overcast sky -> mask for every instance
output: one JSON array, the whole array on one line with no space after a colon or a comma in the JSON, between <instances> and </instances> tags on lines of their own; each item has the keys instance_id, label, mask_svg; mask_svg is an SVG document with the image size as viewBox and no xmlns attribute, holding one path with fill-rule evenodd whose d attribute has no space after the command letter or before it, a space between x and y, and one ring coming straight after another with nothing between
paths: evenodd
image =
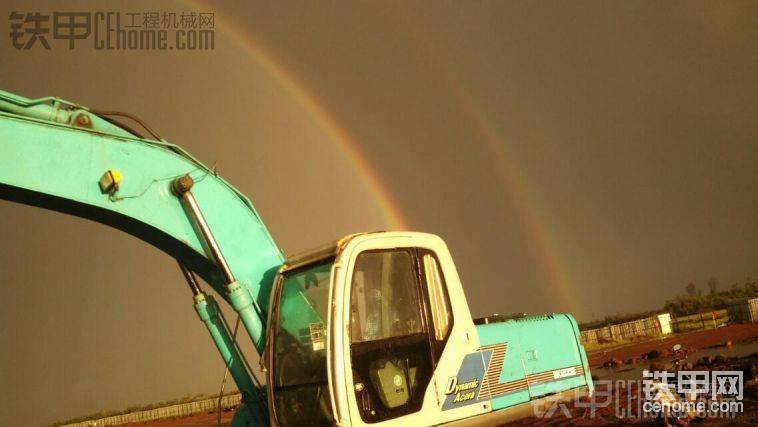
<instances>
[{"instance_id":1,"label":"overcast sky","mask_svg":"<svg viewBox=\"0 0 758 427\"><path fill-rule=\"evenodd\" d=\"M10 1L0 7L3 31L0 37L0 88L29 97L56 95L94 108L123 110L138 114L169 140L186 148L250 197L280 246L290 254L353 232L401 228L442 235L452 249L474 317L492 313L569 311L582 321L611 314L656 309L692 281L703 287L709 277L717 277L723 287L758 276L758 2L512 2L274 2L244 6L167 2L68 2L56 4ZM5 392L0 407L1 425L40 424L83 414L217 390L223 366L193 310L190 295L173 260L147 244L97 223L0 201L0 384ZM215 13L215 49L208 51L99 51L83 40L72 50L56 39L50 49L14 50L8 36L10 11L61 11L182 12L190 10Z\"/></svg>"}]
</instances>

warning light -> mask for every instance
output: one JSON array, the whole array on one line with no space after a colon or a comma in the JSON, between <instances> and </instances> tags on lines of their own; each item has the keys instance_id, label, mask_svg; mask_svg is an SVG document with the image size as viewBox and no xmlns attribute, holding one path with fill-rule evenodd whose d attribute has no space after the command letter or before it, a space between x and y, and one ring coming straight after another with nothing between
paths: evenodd
<instances>
[{"instance_id":1,"label":"warning light","mask_svg":"<svg viewBox=\"0 0 758 427\"><path fill-rule=\"evenodd\" d=\"M122 180L122 176L120 172L113 169L108 169L102 176L99 181L100 188L103 193L112 194L116 193L119 189L119 186Z\"/></svg>"}]
</instances>

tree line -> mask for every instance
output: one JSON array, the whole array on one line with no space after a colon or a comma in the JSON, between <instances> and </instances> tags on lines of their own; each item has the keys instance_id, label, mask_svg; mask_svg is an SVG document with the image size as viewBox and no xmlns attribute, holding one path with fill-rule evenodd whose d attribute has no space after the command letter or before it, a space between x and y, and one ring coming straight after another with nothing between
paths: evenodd
<instances>
[{"instance_id":1,"label":"tree line","mask_svg":"<svg viewBox=\"0 0 758 427\"><path fill-rule=\"evenodd\" d=\"M688 283L685 287L685 293L666 301L664 305L664 310L675 316L680 316L698 313L710 310L717 310L726 308L731 304L739 300L754 298L758 297L758 280L752 280L749 278L742 284L734 283L727 289L723 290L719 290L719 281L713 277L707 281L705 292L693 282Z\"/></svg>"},{"instance_id":2,"label":"tree line","mask_svg":"<svg viewBox=\"0 0 758 427\"><path fill-rule=\"evenodd\" d=\"M676 296L672 299L666 300L662 309L633 313L609 315L602 319L580 323L580 328L584 330L597 328L612 324L622 323L659 314L663 312L669 312L673 317L683 316L727 308L729 305L741 300L754 298L758 298L758 280L746 279L744 283L734 283L727 289L720 290L719 280L712 276L706 283L705 289L701 289L696 283L690 281L684 288L684 293Z\"/></svg>"}]
</instances>

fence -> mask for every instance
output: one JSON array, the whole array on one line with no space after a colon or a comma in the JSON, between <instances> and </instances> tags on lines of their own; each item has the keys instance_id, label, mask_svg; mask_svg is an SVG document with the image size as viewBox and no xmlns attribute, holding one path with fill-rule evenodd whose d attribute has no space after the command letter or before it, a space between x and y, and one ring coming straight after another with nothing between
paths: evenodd
<instances>
[{"instance_id":1,"label":"fence","mask_svg":"<svg viewBox=\"0 0 758 427\"><path fill-rule=\"evenodd\" d=\"M62 427L93 427L110 426L169 418L188 416L206 412L213 412L217 411L219 400L218 398L212 398L203 400L140 411L120 415L116 415L94 420L85 421L72 424L68 424ZM241 394L232 394L221 397L221 405L222 410L232 409L239 405L241 398Z\"/></svg>"},{"instance_id":2,"label":"fence","mask_svg":"<svg viewBox=\"0 0 758 427\"><path fill-rule=\"evenodd\" d=\"M727 308L729 316L734 322L738 322L753 323L758 322L758 298L753 298L740 301L732 304Z\"/></svg>"},{"instance_id":3,"label":"fence","mask_svg":"<svg viewBox=\"0 0 758 427\"><path fill-rule=\"evenodd\" d=\"M730 321L730 317L726 309L718 310L700 313L692 315L676 317L672 322L673 330L678 333L697 330L717 328L725 325Z\"/></svg>"},{"instance_id":4,"label":"fence","mask_svg":"<svg viewBox=\"0 0 758 427\"><path fill-rule=\"evenodd\" d=\"M582 331L581 338L583 344L593 344L629 340L640 337L651 337L669 333L672 331L670 326L671 320L670 314L664 312L664 314L606 326L605 327Z\"/></svg>"},{"instance_id":5,"label":"fence","mask_svg":"<svg viewBox=\"0 0 758 427\"><path fill-rule=\"evenodd\" d=\"M589 330L581 331L581 341L585 344L609 343L630 340L640 337L652 337L673 332L677 333L722 327L729 323L740 322L754 323L758 321L758 298L752 298L733 303L726 309L717 310L673 318L667 313L650 317Z\"/></svg>"}]
</instances>

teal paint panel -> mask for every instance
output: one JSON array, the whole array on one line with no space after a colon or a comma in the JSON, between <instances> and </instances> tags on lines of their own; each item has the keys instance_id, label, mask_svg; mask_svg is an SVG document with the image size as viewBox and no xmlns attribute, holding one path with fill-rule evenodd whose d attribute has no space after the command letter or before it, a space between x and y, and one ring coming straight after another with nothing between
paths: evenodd
<instances>
[{"instance_id":1,"label":"teal paint panel","mask_svg":"<svg viewBox=\"0 0 758 427\"><path fill-rule=\"evenodd\" d=\"M519 328L515 323L506 322L476 326L480 339L480 345L484 347L498 344L506 343L505 357L497 379L497 384L490 384L490 389L497 390L499 384L513 384L526 379L521 359ZM493 390L492 405L493 410L516 405L529 401L529 393L524 389L501 394Z\"/></svg>"},{"instance_id":2,"label":"teal paint panel","mask_svg":"<svg viewBox=\"0 0 758 427\"><path fill-rule=\"evenodd\" d=\"M480 346L483 347L512 341L517 339L519 331L514 321L510 321L478 325L477 324L476 328L480 341Z\"/></svg>"},{"instance_id":3,"label":"teal paint panel","mask_svg":"<svg viewBox=\"0 0 758 427\"><path fill-rule=\"evenodd\" d=\"M507 343L506 356L498 379L499 385L493 387L493 409L500 409L553 393L587 385L592 388L586 356L578 340L579 335L575 320L569 314L555 314L535 316L476 326L482 347L503 343ZM568 369L566 378L554 378L554 371Z\"/></svg>"},{"instance_id":4,"label":"teal paint panel","mask_svg":"<svg viewBox=\"0 0 758 427\"><path fill-rule=\"evenodd\" d=\"M573 377L561 379L530 386L530 392L533 398L541 397L550 394L564 391L583 386L585 382L583 375L579 375Z\"/></svg>"},{"instance_id":5,"label":"teal paint panel","mask_svg":"<svg viewBox=\"0 0 758 427\"><path fill-rule=\"evenodd\" d=\"M492 409L495 410L503 409L527 402L531 399L528 390L521 390L496 397L491 400Z\"/></svg>"},{"instance_id":6,"label":"teal paint panel","mask_svg":"<svg viewBox=\"0 0 758 427\"><path fill-rule=\"evenodd\" d=\"M520 339L520 335L522 332L516 323L512 322L503 322L476 326L480 341L480 345L484 347L497 344L505 343L507 344L503 366L498 379L500 383L522 379L526 376L521 362Z\"/></svg>"},{"instance_id":7,"label":"teal paint panel","mask_svg":"<svg viewBox=\"0 0 758 427\"><path fill-rule=\"evenodd\" d=\"M548 316L542 316L517 322L520 330L521 348L524 359L524 363L527 374L531 374L578 365L581 361L578 344L573 330L573 326L567 316L562 314L555 314Z\"/></svg>"}]
</instances>

